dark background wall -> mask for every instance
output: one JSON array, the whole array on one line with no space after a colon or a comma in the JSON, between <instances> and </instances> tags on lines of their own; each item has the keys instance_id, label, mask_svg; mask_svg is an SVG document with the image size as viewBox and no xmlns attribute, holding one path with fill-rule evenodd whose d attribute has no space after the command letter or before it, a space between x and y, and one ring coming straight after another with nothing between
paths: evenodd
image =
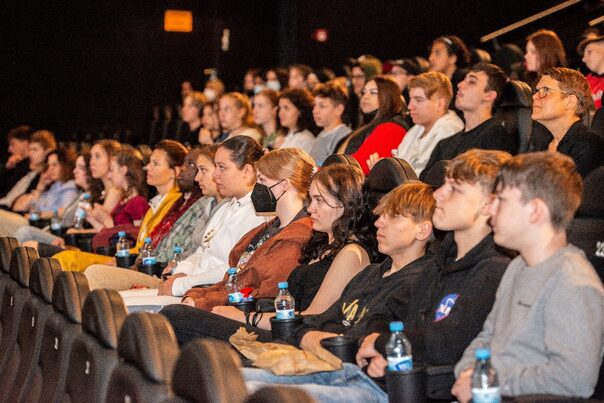
<instances>
[{"instance_id":1,"label":"dark background wall","mask_svg":"<svg viewBox=\"0 0 604 403\"><path fill-rule=\"evenodd\" d=\"M132 129L137 136L144 134L152 105L178 101L180 82L189 78L199 89L205 80L203 69L217 65L229 89L239 86L245 69L252 66L266 67L297 61L308 63L314 67L329 66L341 73L341 66L348 57L369 53L385 59L417 54L426 56L432 39L440 34L455 33L471 44L478 45L479 37L562 1L424 0L403 1L383 0L357 1L332 0L273 0L251 1L206 0L172 1L114 0L85 2L66 0L53 2L3 2L1 11L0 44L2 59L0 66L0 129L4 134L8 128L22 123L55 130L60 137L67 138L76 133ZM592 0L506 36L503 41L521 44L528 33L540 27L555 28L571 42L578 36L589 18L593 18L600 2ZM182 9L194 11L194 29L193 33L168 33L163 31L163 14L166 9ZM311 33L316 28L328 28L330 41L321 44L312 40ZM219 50L222 28L229 28L231 32L230 50L226 53Z\"/></svg>"}]
</instances>

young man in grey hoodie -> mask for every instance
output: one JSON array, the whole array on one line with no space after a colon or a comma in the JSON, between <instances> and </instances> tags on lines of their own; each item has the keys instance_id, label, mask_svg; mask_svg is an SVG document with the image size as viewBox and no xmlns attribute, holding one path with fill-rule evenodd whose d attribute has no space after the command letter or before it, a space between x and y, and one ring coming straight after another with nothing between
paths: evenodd
<instances>
[{"instance_id":1,"label":"young man in grey hoodie","mask_svg":"<svg viewBox=\"0 0 604 403\"><path fill-rule=\"evenodd\" d=\"M491 208L491 222L496 244L518 251L520 255L510 263L498 288L494 305L481 331L468 347L455 368L457 379L452 391L461 403L471 400L471 383L475 350L484 347L490 348L493 366L498 372L502 396L513 396L535 394L548 394L581 397L588 397L593 393L604 351L604 290L600 280L582 251L567 242L566 231L581 201L582 181L571 158L559 153L540 152L520 155L505 163L498 176L495 187L496 198Z\"/></svg>"}]
</instances>

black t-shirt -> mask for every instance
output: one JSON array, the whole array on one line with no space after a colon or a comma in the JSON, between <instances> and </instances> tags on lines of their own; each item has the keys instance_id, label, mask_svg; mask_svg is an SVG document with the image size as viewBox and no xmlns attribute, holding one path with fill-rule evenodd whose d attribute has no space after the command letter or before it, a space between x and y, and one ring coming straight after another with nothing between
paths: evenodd
<instances>
[{"instance_id":1,"label":"black t-shirt","mask_svg":"<svg viewBox=\"0 0 604 403\"><path fill-rule=\"evenodd\" d=\"M439 161L452 159L466 151L476 148L478 149L499 150L515 154L518 147L516 136L509 134L501 124L501 123L491 118L469 131L462 131L450 137L444 139L439 142L432 153L429 161L427 165L420 176L421 181L429 171L431 167Z\"/></svg>"},{"instance_id":2,"label":"black t-shirt","mask_svg":"<svg viewBox=\"0 0 604 403\"><path fill-rule=\"evenodd\" d=\"M289 290L296 302L296 310L303 311L309 307L317 293L334 259L334 255L331 254L316 262L308 264L302 264L296 267L290 274L288 278L288 282Z\"/></svg>"}]
</instances>

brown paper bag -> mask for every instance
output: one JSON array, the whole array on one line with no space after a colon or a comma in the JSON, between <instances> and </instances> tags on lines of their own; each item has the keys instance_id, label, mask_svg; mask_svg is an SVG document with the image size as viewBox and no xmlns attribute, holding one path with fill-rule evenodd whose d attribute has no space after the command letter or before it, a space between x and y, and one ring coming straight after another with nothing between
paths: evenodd
<instances>
[{"instance_id":1,"label":"brown paper bag","mask_svg":"<svg viewBox=\"0 0 604 403\"><path fill-rule=\"evenodd\" d=\"M305 351L290 345L275 343L264 343L256 341L257 336L254 332L250 333L242 326L238 331L229 338L230 343L243 355L247 358L251 360L254 366L272 371L276 375L304 375L317 372L338 370L342 368L342 361L328 351L321 347L312 352Z\"/></svg>"}]
</instances>

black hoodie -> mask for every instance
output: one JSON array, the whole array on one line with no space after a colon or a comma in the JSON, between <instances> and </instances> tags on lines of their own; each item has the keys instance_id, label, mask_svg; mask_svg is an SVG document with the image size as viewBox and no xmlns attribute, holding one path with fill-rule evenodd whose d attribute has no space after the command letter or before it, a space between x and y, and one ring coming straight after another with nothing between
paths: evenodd
<instances>
[{"instance_id":1,"label":"black hoodie","mask_svg":"<svg viewBox=\"0 0 604 403\"><path fill-rule=\"evenodd\" d=\"M411 343L414 362L430 365L453 365L461 358L465 349L482 328L484 322L492 307L500 280L511 259L497 248L491 234L486 237L460 259L456 261L457 247L452 233L448 233L443 241L427 269L422 272L408 307L406 301L410 297L406 294L400 293L391 297L385 307L371 318L367 326L367 334L378 331L382 333L376 342L376 349L385 356L385 346L389 338L388 328L390 321L401 320L405 325L405 332Z\"/></svg>"}]
</instances>

